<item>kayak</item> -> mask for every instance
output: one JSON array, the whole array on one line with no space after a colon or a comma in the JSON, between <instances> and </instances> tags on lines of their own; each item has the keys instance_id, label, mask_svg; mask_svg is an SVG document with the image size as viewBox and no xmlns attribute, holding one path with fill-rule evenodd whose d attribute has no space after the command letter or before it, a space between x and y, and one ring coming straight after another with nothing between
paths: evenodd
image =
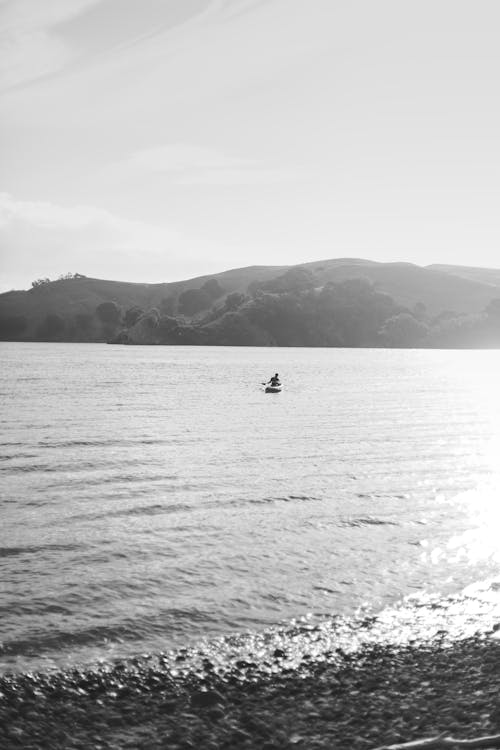
<instances>
[{"instance_id":1,"label":"kayak","mask_svg":"<svg viewBox=\"0 0 500 750\"><path fill-rule=\"evenodd\" d=\"M265 392L268 393L278 393L282 391L282 384L274 386L270 385L266 385Z\"/></svg>"}]
</instances>

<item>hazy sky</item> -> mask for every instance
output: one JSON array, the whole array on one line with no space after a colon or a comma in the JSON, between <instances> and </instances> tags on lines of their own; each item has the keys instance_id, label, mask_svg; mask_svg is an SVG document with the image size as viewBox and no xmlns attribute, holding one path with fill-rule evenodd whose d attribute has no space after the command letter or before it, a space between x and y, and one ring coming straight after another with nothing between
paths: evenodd
<instances>
[{"instance_id":1,"label":"hazy sky","mask_svg":"<svg viewBox=\"0 0 500 750\"><path fill-rule=\"evenodd\" d=\"M32 279L71 271L99 277L141 281L166 281L253 263L280 264L343 256L428 263L439 262L500 267L500 0L0 0L0 85L1 157L0 214L2 289L27 287Z\"/></svg>"}]
</instances>

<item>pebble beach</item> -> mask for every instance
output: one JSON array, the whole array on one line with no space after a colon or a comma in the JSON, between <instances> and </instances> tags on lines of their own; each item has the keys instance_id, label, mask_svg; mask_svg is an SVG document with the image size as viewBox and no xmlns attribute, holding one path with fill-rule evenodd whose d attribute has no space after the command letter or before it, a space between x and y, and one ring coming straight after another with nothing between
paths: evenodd
<instances>
[{"instance_id":1,"label":"pebble beach","mask_svg":"<svg viewBox=\"0 0 500 750\"><path fill-rule=\"evenodd\" d=\"M500 731L500 613L497 580L454 597L406 602L401 607L375 615L361 613L355 618L317 622L307 617L282 629L277 628L258 634L248 634L162 654L145 654L130 660L41 673L7 674L0 679L0 743L3 748L107 748L145 748L232 750L238 748L261 750L287 750L291 748L367 749L446 733L462 739L494 734Z\"/></svg>"}]
</instances>

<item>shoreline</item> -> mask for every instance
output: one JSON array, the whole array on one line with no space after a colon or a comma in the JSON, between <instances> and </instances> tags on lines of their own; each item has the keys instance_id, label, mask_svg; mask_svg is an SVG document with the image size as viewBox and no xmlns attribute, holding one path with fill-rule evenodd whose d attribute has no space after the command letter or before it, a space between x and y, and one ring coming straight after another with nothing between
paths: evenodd
<instances>
[{"instance_id":1,"label":"shoreline","mask_svg":"<svg viewBox=\"0 0 500 750\"><path fill-rule=\"evenodd\" d=\"M147 655L116 663L42 673L8 674L0 678L0 744L6 748L165 748L183 750L188 748L278 750L289 748L327 748L360 750L447 733L460 738L496 734L500 729L500 633L499 582L490 582L459 596L408 602L393 610L348 621L342 618L318 624L305 619L285 629L275 629L250 636L240 636L155 656Z\"/></svg>"}]
</instances>

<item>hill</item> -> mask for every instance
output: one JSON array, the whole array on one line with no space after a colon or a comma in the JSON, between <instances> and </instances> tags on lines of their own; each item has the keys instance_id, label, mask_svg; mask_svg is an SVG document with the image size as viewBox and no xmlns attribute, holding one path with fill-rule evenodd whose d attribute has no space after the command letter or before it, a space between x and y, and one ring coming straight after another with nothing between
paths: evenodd
<instances>
[{"instance_id":1,"label":"hill","mask_svg":"<svg viewBox=\"0 0 500 750\"><path fill-rule=\"evenodd\" d=\"M342 281L351 278L364 278L373 283L376 289L392 296L396 302L411 309L417 304L422 303L430 314L437 315L444 311L454 311L462 313L481 312L495 294L489 284L470 278L462 277L458 274L446 273L437 268L427 268L408 263L380 263L363 260L341 259L303 265L314 271L318 271L323 283Z\"/></svg>"},{"instance_id":2,"label":"hill","mask_svg":"<svg viewBox=\"0 0 500 750\"><path fill-rule=\"evenodd\" d=\"M323 345L366 346L418 340L417 331L396 331L395 337L388 337L386 323L390 318L405 315L427 330L426 342L432 329L435 342L439 343L442 330L436 340L436 326L451 328L462 335L475 316L483 317L493 298L500 297L500 270L447 266L422 267L407 263L380 263L363 259L341 258L313 262L295 266L252 266L176 282L150 284L93 279L74 273L53 281L44 278L35 282L30 290L0 294L0 338L6 340L108 341L119 340L134 343L248 343L276 345ZM405 325L414 326L407 317ZM372 316L371 325L365 317Z\"/></svg>"},{"instance_id":3,"label":"hill","mask_svg":"<svg viewBox=\"0 0 500 750\"><path fill-rule=\"evenodd\" d=\"M435 264L426 267L430 270L434 270L485 284L500 287L500 269L496 269L440 264Z\"/></svg>"}]
</instances>

